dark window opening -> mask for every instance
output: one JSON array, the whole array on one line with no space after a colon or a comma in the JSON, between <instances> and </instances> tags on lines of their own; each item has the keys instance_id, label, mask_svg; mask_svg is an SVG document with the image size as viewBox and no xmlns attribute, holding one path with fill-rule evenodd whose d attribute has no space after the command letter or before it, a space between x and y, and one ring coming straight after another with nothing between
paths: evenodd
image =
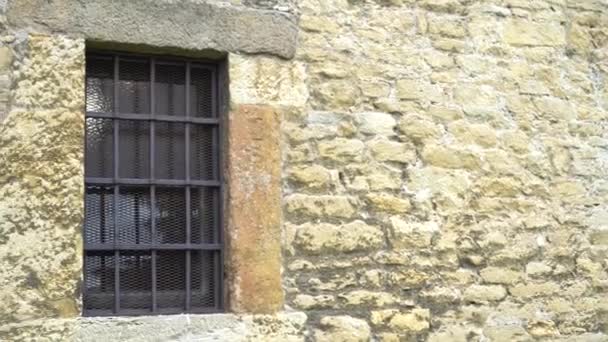
<instances>
[{"instance_id":1,"label":"dark window opening","mask_svg":"<svg viewBox=\"0 0 608 342\"><path fill-rule=\"evenodd\" d=\"M221 207L220 135L221 123L218 113L218 66L194 61L102 53L87 53L86 68L86 135L85 168L84 277L83 295L85 315L131 315L221 311L223 307L223 247Z\"/></svg>"}]
</instances>

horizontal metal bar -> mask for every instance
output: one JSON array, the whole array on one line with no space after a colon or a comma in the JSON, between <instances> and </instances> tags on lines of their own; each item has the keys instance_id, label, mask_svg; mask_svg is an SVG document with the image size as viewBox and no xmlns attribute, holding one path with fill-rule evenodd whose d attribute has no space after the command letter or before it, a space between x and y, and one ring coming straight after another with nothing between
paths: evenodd
<instances>
[{"instance_id":1,"label":"horizontal metal bar","mask_svg":"<svg viewBox=\"0 0 608 342\"><path fill-rule=\"evenodd\" d=\"M115 113L93 112L87 112L86 114L87 118L117 119L123 120L146 121L177 122L175 123L189 123L205 125L219 125L219 118L205 118L193 117L179 116L143 114L123 113Z\"/></svg>"},{"instance_id":2,"label":"horizontal metal bar","mask_svg":"<svg viewBox=\"0 0 608 342\"><path fill-rule=\"evenodd\" d=\"M200 308L192 308L187 311L184 309L159 308L154 314L151 309L122 309L116 313L111 310L84 310L83 315L87 317L100 316L114 316L118 315L125 316L159 315L168 314L177 314L181 313L196 314L205 314L220 313L225 312L214 307L202 307Z\"/></svg>"},{"instance_id":3,"label":"horizontal metal bar","mask_svg":"<svg viewBox=\"0 0 608 342\"><path fill-rule=\"evenodd\" d=\"M134 251L159 250L220 250L223 248L223 244L138 244L120 243L112 244L88 243L84 244L84 251L112 251L116 250L127 251L133 250Z\"/></svg>"},{"instance_id":4,"label":"horizontal metal bar","mask_svg":"<svg viewBox=\"0 0 608 342\"><path fill-rule=\"evenodd\" d=\"M111 52L101 49L93 49L89 48L87 51L87 59L99 55L106 55L110 54L114 56L120 56L129 58L149 58L152 56L156 58L172 60L173 61L190 61L195 65L208 68L213 68L215 71L216 64L221 58L216 60L212 59L198 58L192 58L176 56L159 54L146 54L126 52L120 51L122 52L111 51Z\"/></svg>"},{"instance_id":5,"label":"horizontal metal bar","mask_svg":"<svg viewBox=\"0 0 608 342\"><path fill-rule=\"evenodd\" d=\"M116 179L112 178L86 177L85 181L87 185L134 185L132 186L142 185L175 186L219 187L221 182L214 180L192 180L188 181L184 180L162 179L157 180L129 178L120 178Z\"/></svg>"}]
</instances>

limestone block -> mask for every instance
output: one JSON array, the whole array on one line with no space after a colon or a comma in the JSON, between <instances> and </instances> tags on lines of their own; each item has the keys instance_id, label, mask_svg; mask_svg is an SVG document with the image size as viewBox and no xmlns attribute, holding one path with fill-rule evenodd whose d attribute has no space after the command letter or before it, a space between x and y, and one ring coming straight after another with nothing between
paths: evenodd
<instances>
[{"instance_id":1,"label":"limestone block","mask_svg":"<svg viewBox=\"0 0 608 342\"><path fill-rule=\"evenodd\" d=\"M328 217L349 218L355 215L358 205L358 201L355 197L345 196L317 195L319 196L299 194L294 194L285 198L285 208L287 212L296 215L316 217Z\"/></svg>"},{"instance_id":2,"label":"limestone block","mask_svg":"<svg viewBox=\"0 0 608 342\"><path fill-rule=\"evenodd\" d=\"M427 331L430 327L430 313L429 309L415 308L409 311L402 311L391 309L387 310L373 311L371 313L371 321L374 326L384 326L392 330L407 333L419 333Z\"/></svg>"},{"instance_id":3,"label":"limestone block","mask_svg":"<svg viewBox=\"0 0 608 342\"><path fill-rule=\"evenodd\" d=\"M542 23L534 22L522 19L514 19L506 21L503 38L506 43L518 46L562 46L566 44L564 27L555 22Z\"/></svg>"},{"instance_id":4,"label":"limestone block","mask_svg":"<svg viewBox=\"0 0 608 342\"><path fill-rule=\"evenodd\" d=\"M495 130L491 126L484 124L478 124L472 123L462 120L451 123L448 127L448 131L454 135L458 141L467 144L476 144L486 148L495 146L497 142L497 138Z\"/></svg>"},{"instance_id":5,"label":"limestone block","mask_svg":"<svg viewBox=\"0 0 608 342\"><path fill-rule=\"evenodd\" d=\"M335 305L335 300L334 296L328 295L321 295L313 296L304 294L300 294L295 297L293 302L296 307L304 310L317 309L330 308Z\"/></svg>"},{"instance_id":6,"label":"limestone block","mask_svg":"<svg viewBox=\"0 0 608 342\"><path fill-rule=\"evenodd\" d=\"M345 110L356 104L360 96L360 90L354 81L344 79L338 80L328 80L320 82L313 90L314 98L331 109Z\"/></svg>"},{"instance_id":7,"label":"limestone block","mask_svg":"<svg viewBox=\"0 0 608 342\"><path fill-rule=\"evenodd\" d=\"M363 320L347 316L326 316L321 319L320 324L320 329L316 330L314 334L316 341L321 342L349 341L356 342L365 342L369 341L371 337L371 333L369 325Z\"/></svg>"},{"instance_id":8,"label":"limestone block","mask_svg":"<svg viewBox=\"0 0 608 342\"><path fill-rule=\"evenodd\" d=\"M226 178L229 182L229 208L227 219L227 236L230 252L229 256L231 308L234 312L267 313L279 310L283 303L283 292L281 288L280 266L281 262L281 213L280 192L281 184L279 114L274 108L266 106L240 105L231 111L229 124L227 164Z\"/></svg>"},{"instance_id":9,"label":"limestone block","mask_svg":"<svg viewBox=\"0 0 608 342\"><path fill-rule=\"evenodd\" d=\"M438 145L426 145L422 152L422 157L423 161L431 165L445 168L456 169L478 170L481 166L481 158L474 152L469 150L461 149Z\"/></svg>"},{"instance_id":10,"label":"limestone block","mask_svg":"<svg viewBox=\"0 0 608 342\"><path fill-rule=\"evenodd\" d=\"M300 17L299 25L301 29L312 32L318 32L337 33L339 30L339 26L334 19L330 17L326 17L315 15L304 15Z\"/></svg>"},{"instance_id":11,"label":"limestone block","mask_svg":"<svg viewBox=\"0 0 608 342\"><path fill-rule=\"evenodd\" d=\"M456 325L445 327L441 329L430 334L429 338L429 342L467 342L470 334L470 330L465 327L463 327Z\"/></svg>"},{"instance_id":12,"label":"limestone block","mask_svg":"<svg viewBox=\"0 0 608 342\"><path fill-rule=\"evenodd\" d=\"M497 116L502 107L499 94L494 87L487 85L461 84L454 91L454 98L457 104L461 105L465 114L469 116L483 118L492 118Z\"/></svg>"},{"instance_id":13,"label":"limestone block","mask_svg":"<svg viewBox=\"0 0 608 342\"><path fill-rule=\"evenodd\" d=\"M457 120L463 118L463 113L461 109L455 106L449 106L433 105L429 108L428 113L432 118L441 122L449 122Z\"/></svg>"},{"instance_id":14,"label":"limestone block","mask_svg":"<svg viewBox=\"0 0 608 342\"><path fill-rule=\"evenodd\" d=\"M419 4L423 7L433 11L455 13L463 7L457 0L421 0Z\"/></svg>"},{"instance_id":15,"label":"limestone block","mask_svg":"<svg viewBox=\"0 0 608 342\"><path fill-rule=\"evenodd\" d=\"M503 286L495 285L473 285L465 290L463 299L468 302L478 303L490 301L499 301L505 298L507 294L507 292Z\"/></svg>"},{"instance_id":16,"label":"limestone block","mask_svg":"<svg viewBox=\"0 0 608 342\"><path fill-rule=\"evenodd\" d=\"M493 341L500 342L527 341L531 341L531 337L521 325L515 324L509 322L504 324L487 326L483 330L483 334L489 338Z\"/></svg>"},{"instance_id":17,"label":"limestone block","mask_svg":"<svg viewBox=\"0 0 608 342\"><path fill-rule=\"evenodd\" d=\"M231 104L235 105L240 104L304 107L309 97L309 93L306 84L307 76L304 63L293 61L287 61L276 58L244 55L230 54L228 59L230 83L229 87Z\"/></svg>"},{"instance_id":18,"label":"limestone block","mask_svg":"<svg viewBox=\"0 0 608 342\"><path fill-rule=\"evenodd\" d=\"M531 262L526 265L526 274L531 277L537 277L549 275L553 270L551 266L544 262Z\"/></svg>"},{"instance_id":19,"label":"limestone block","mask_svg":"<svg viewBox=\"0 0 608 342\"><path fill-rule=\"evenodd\" d=\"M13 58L13 53L10 47L6 46L1 46L0 49L0 71L4 71L8 69L11 66Z\"/></svg>"},{"instance_id":20,"label":"limestone block","mask_svg":"<svg viewBox=\"0 0 608 342\"><path fill-rule=\"evenodd\" d=\"M339 297L346 305L351 306L357 306L362 305L366 306L379 307L395 304L398 300L393 294L385 292L379 292L364 290L356 290L347 293L341 294Z\"/></svg>"},{"instance_id":21,"label":"limestone block","mask_svg":"<svg viewBox=\"0 0 608 342\"><path fill-rule=\"evenodd\" d=\"M436 195L441 194L448 196L458 197L465 193L471 186L471 182L466 172L458 170L452 171L431 166L410 171L409 182L406 184L408 189L417 193L421 197L425 195Z\"/></svg>"},{"instance_id":22,"label":"limestone block","mask_svg":"<svg viewBox=\"0 0 608 342\"><path fill-rule=\"evenodd\" d=\"M528 323L527 329L530 334L534 337L538 338L542 338L555 337L561 335L554 321L548 320L535 320Z\"/></svg>"},{"instance_id":23,"label":"limestone block","mask_svg":"<svg viewBox=\"0 0 608 342\"><path fill-rule=\"evenodd\" d=\"M423 142L425 141L439 138L442 133L442 131L440 127L431 121L426 119L419 115L407 115L402 118L399 122L399 130L409 138L416 142Z\"/></svg>"},{"instance_id":24,"label":"limestone block","mask_svg":"<svg viewBox=\"0 0 608 342\"><path fill-rule=\"evenodd\" d=\"M543 98L534 99L533 101L535 106L538 111L544 118L553 122L557 122L561 120L571 120L576 119L577 115L576 109L570 102L556 98L548 97L541 97Z\"/></svg>"},{"instance_id":25,"label":"limestone block","mask_svg":"<svg viewBox=\"0 0 608 342\"><path fill-rule=\"evenodd\" d=\"M429 280L430 276L427 272L417 271L413 269L406 270L402 270L391 272L387 272L385 278L386 285L391 286L397 286L403 289L418 289L422 288L426 285L428 280ZM399 254L399 251L396 251L396 253L392 255L395 259L390 262L392 263L402 263L408 261L407 259Z\"/></svg>"},{"instance_id":26,"label":"limestone block","mask_svg":"<svg viewBox=\"0 0 608 342\"><path fill-rule=\"evenodd\" d=\"M367 200L370 204L373 209L382 212L397 214L401 214L406 213L410 210L412 206L410 202L407 198L401 198L387 194L380 193L380 194L371 193L366 196Z\"/></svg>"},{"instance_id":27,"label":"limestone block","mask_svg":"<svg viewBox=\"0 0 608 342\"><path fill-rule=\"evenodd\" d=\"M373 97L373 98L384 97L389 96L390 88L388 84L384 82L375 82L360 80L359 82L361 91L364 96Z\"/></svg>"},{"instance_id":28,"label":"limestone block","mask_svg":"<svg viewBox=\"0 0 608 342\"><path fill-rule=\"evenodd\" d=\"M430 84L428 81L419 79L402 79L397 81L396 88L398 98L408 100L425 100L439 102L444 96L440 86Z\"/></svg>"},{"instance_id":29,"label":"limestone block","mask_svg":"<svg viewBox=\"0 0 608 342\"><path fill-rule=\"evenodd\" d=\"M306 188L317 189L326 189L330 186L331 176L329 170L323 167L318 165L313 166L292 168L288 170L288 179L296 183L301 185Z\"/></svg>"},{"instance_id":30,"label":"limestone block","mask_svg":"<svg viewBox=\"0 0 608 342\"><path fill-rule=\"evenodd\" d=\"M479 179L475 185L477 191L481 196L496 197L515 197L522 193L522 187L521 183L517 180L512 178L504 177L484 177Z\"/></svg>"},{"instance_id":31,"label":"limestone block","mask_svg":"<svg viewBox=\"0 0 608 342\"><path fill-rule=\"evenodd\" d=\"M428 32L432 34L437 34L452 38L464 38L467 33L466 28L463 22L458 20L449 19L444 17L434 17L428 21Z\"/></svg>"},{"instance_id":32,"label":"limestone block","mask_svg":"<svg viewBox=\"0 0 608 342\"><path fill-rule=\"evenodd\" d=\"M396 216L390 218L394 236L394 237L391 241L395 248L411 249L414 248L426 248L430 246L432 241L433 236L439 232L439 225L435 222L431 221L427 222L408 222Z\"/></svg>"},{"instance_id":33,"label":"limestone block","mask_svg":"<svg viewBox=\"0 0 608 342\"><path fill-rule=\"evenodd\" d=\"M382 137L378 137L366 143L366 144L373 156L378 161L386 161L413 164L416 160L416 152L414 146L403 143L392 141Z\"/></svg>"},{"instance_id":34,"label":"limestone block","mask_svg":"<svg viewBox=\"0 0 608 342\"><path fill-rule=\"evenodd\" d=\"M5 12L9 23L18 27L32 27L49 32L64 32L73 36L79 36L94 41L107 41L155 47L155 50L177 48L195 51L213 50L217 51L253 54L271 54L286 58L293 58L296 48L298 28L293 15L280 11L254 9L240 6L227 6L225 2L200 2L192 1L155 3L152 7L149 1L137 0L120 3L109 1L98 1L91 3L84 3L67 0L49 2L41 0L28 0L24 1L10 1ZM165 15L172 12L172 16Z\"/></svg>"},{"instance_id":35,"label":"limestone block","mask_svg":"<svg viewBox=\"0 0 608 342\"><path fill-rule=\"evenodd\" d=\"M460 290L452 288L446 287L437 286L430 289L426 289L421 292L421 297L428 301L437 305L454 305L460 301L462 296Z\"/></svg>"},{"instance_id":36,"label":"limestone block","mask_svg":"<svg viewBox=\"0 0 608 342\"><path fill-rule=\"evenodd\" d=\"M16 106L33 110L40 110L50 108L62 108L73 111L82 111L84 107L84 40L72 38L60 35L49 36L39 35L30 35L27 44L28 49L26 57L18 66L19 78L13 95Z\"/></svg>"},{"instance_id":37,"label":"limestone block","mask_svg":"<svg viewBox=\"0 0 608 342\"><path fill-rule=\"evenodd\" d=\"M378 135L391 136L395 135L394 128L396 126L396 122L392 115L384 113L374 112L366 112L362 113L358 113L356 116L359 127L360 132L367 134L374 135Z\"/></svg>"},{"instance_id":38,"label":"limestone block","mask_svg":"<svg viewBox=\"0 0 608 342\"><path fill-rule=\"evenodd\" d=\"M356 161L361 159L362 155L361 155L365 147L364 143L362 141L354 139L337 138L329 141L320 141L318 144L319 154L321 157L339 162L343 162Z\"/></svg>"},{"instance_id":39,"label":"limestone block","mask_svg":"<svg viewBox=\"0 0 608 342\"><path fill-rule=\"evenodd\" d=\"M340 226L324 223L319 224L305 223L297 228L296 235L294 243L298 249L311 254L318 254L336 252L350 252L374 249L381 247L384 243L384 233L377 227L368 225L361 221L355 221Z\"/></svg>"},{"instance_id":40,"label":"limestone block","mask_svg":"<svg viewBox=\"0 0 608 342\"><path fill-rule=\"evenodd\" d=\"M560 291L560 286L556 283L552 281L546 281L548 282L537 283L517 284L510 288L509 289L509 293L514 296L526 299L542 296L550 296Z\"/></svg>"},{"instance_id":41,"label":"limestone block","mask_svg":"<svg viewBox=\"0 0 608 342\"><path fill-rule=\"evenodd\" d=\"M487 267L481 270L480 274L484 282L494 284L503 284L508 285L516 283L520 281L522 277L522 273L517 271L512 270L507 268L496 267Z\"/></svg>"}]
</instances>

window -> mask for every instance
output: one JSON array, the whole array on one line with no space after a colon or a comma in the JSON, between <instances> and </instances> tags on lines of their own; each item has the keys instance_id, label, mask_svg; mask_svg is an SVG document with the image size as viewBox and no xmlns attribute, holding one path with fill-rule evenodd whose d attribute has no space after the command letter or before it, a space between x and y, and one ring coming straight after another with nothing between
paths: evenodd
<instances>
[{"instance_id":1,"label":"window","mask_svg":"<svg viewBox=\"0 0 608 342\"><path fill-rule=\"evenodd\" d=\"M221 125L218 113L217 65L191 61L106 53L88 53L86 69L86 134L85 173L86 189L84 233L84 280L83 295L85 315L128 315L218 311L222 310L223 248L221 205L220 139Z\"/></svg>"}]
</instances>

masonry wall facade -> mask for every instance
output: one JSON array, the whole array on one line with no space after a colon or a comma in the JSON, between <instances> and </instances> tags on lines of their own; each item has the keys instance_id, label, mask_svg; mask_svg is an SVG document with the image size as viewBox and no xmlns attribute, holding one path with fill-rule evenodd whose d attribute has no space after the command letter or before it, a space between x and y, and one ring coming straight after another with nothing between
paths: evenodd
<instances>
[{"instance_id":1,"label":"masonry wall facade","mask_svg":"<svg viewBox=\"0 0 608 342\"><path fill-rule=\"evenodd\" d=\"M200 339L302 341L607 341L608 329L608 4L603 1L534 0L248 1L162 1L154 4L141 0L118 5L103 1L87 6L70 1L27 1L4 2L0 56L0 247L0 340L196 340ZM84 51L91 44L137 51L212 56L227 61L229 100L226 113L229 149L227 171L236 181L227 199L236 205L224 229L234 237L227 252L228 288L231 305L226 314L122 318L81 318L80 282L82 271ZM163 20L169 12L184 17L192 26ZM260 254L237 242L261 243L268 247ZM147 12L132 23L128 13L141 13L143 7ZM249 141L258 141L251 151L241 152Z\"/></svg>"}]
</instances>

